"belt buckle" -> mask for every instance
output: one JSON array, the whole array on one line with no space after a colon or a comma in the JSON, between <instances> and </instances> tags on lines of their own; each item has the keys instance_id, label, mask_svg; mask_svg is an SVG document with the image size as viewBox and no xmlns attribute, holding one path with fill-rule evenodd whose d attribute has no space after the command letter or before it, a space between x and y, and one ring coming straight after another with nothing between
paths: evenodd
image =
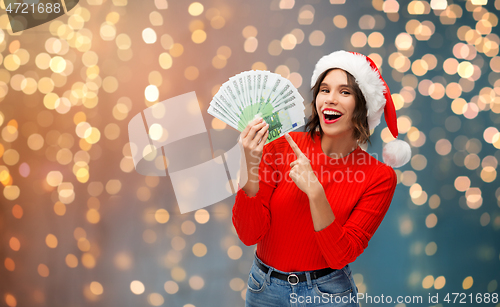
<instances>
[{"instance_id":1,"label":"belt buckle","mask_svg":"<svg viewBox=\"0 0 500 307\"><path fill-rule=\"evenodd\" d=\"M295 274L289 274L287 278L287 280L291 285L295 285L298 284L299 280L299 277ZM296 278L296 282L294 282L290 281L291 276L292 277L295 277Z\"/></svg>"}]
</instances>

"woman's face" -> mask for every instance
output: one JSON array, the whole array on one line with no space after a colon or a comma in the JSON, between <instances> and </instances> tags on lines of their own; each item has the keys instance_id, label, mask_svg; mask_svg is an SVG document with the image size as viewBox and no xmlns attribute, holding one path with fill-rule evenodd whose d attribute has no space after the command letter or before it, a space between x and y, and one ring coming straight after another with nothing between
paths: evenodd
<instances>
[{"instance_id":1,"label":"woman's face","mask_svg":"<svg viewBox=\"0 0 500 307\"><path fill-rule=\"evenodd\" d=\"M332 69L325 77L320 85L318 93L316 97L316 110L320 119L320 125L325 135L339 137L352 137L354 129L352 118L356 103L354 94L348 83L347 76L344 70L338 69Z\"/></svg>"}]
</instances>

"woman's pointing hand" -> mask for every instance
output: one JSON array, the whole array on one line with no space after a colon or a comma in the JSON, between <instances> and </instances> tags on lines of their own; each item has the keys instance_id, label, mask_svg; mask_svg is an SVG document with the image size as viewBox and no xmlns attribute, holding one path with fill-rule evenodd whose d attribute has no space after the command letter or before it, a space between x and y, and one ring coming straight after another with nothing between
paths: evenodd
<instances>
[{"instance_id":1,"label":"woman's pointing hand","mask_svg":"<svg viewBox=\"0 0 500 307\"><path fill-rule=\"evenodd\" d=\"M310 161L307 157L300 149L288 133L284 135L298 159L294 161L290 164L291 169L289 175L295 183L299 189L309 196L313 192L317 191L318 188L322 188L320 183L311 166Z\"/></svg>"}]
</instances>

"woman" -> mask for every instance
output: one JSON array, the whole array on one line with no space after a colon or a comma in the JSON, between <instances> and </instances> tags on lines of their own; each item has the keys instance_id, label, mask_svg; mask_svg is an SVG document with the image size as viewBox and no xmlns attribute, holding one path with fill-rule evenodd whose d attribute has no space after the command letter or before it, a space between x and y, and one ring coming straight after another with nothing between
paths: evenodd
<instances>
[{"instance_id":1,"label":"woman","mask_svg":"<svg viewBox=\"0 0 500 307\"><path fill-rule=\"evenodd\" d=\"M398 167L409 161L409 145L401 141L390 142L384 149L384 160L388 165L380 162L358 147L369 140L370 132L380 121L381 114L384 110L388 125L395 138L397 134L395 110L387 87L376 67L369 58L360 54L338 51L322 58L316 65L311 84L313 92L312 115L306 127L307 132L293 132L264 146L268 125L261 119L253 120L241 134L240 141L244 149L248 176L245 184L238 192L233 210L233 223L240 239L246 245L257 244L256 254L249 276L246 295L246 306L329 306L333 305L358 306L357 289L348 264L355 260L364 250L389 208L397 182L396 174L391 166Z\"/></svg>"}]
</instances>

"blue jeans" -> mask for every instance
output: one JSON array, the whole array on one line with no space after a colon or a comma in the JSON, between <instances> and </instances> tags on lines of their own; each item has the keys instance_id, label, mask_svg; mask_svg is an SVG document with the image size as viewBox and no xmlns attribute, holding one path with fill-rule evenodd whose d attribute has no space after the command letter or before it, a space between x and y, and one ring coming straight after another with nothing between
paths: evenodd
<instances>
[{"instance_id":1,"label":"blue jeans","mask_svg":"<svg viewBox=\"0 0 500 307\"><path fill-rule=\"evenodd\" d=\"M358 290L352 277L351 271L348 265L329 274L311 281L310 271L298 272L294 272L296 274L306 274L307 280L300 282L295 285L283 280L270 276L272 271L288 274L293 272L284 272L277 270L265 264L256 256L252 265L249 275L247 287L245 307L272 307L277 306L282 307L286 306L295 307L338 306L359 307L357 296ZM255 263L257 260L269 269L267 274L257 267Z\"/></svg>"}]
</instances>

